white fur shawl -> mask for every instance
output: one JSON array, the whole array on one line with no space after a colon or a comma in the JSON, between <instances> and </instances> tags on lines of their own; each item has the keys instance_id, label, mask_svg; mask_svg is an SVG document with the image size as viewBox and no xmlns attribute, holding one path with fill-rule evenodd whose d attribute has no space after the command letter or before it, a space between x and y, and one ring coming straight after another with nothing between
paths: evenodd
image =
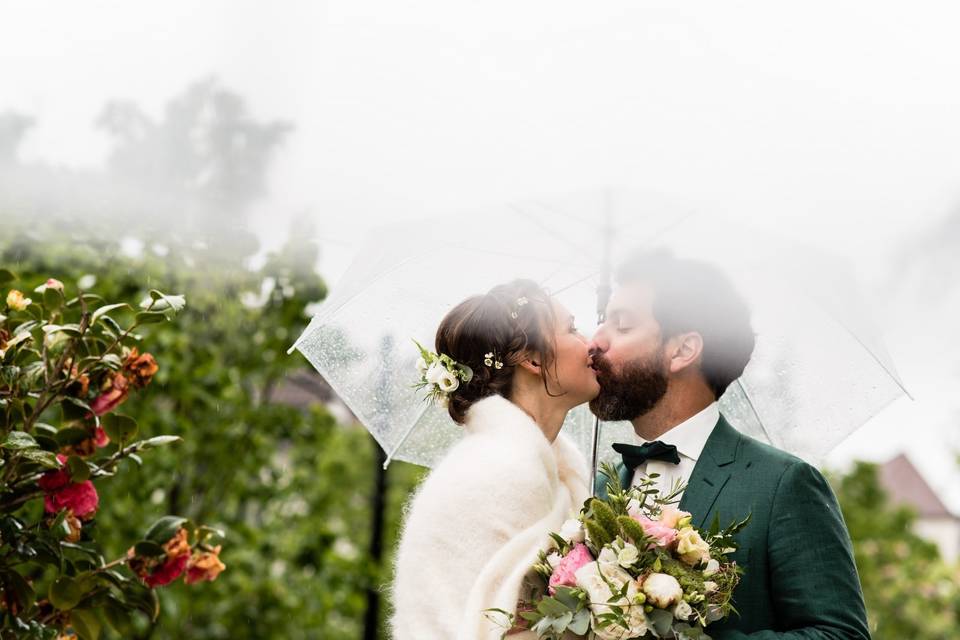
<instances>
[{"instance_id":1,"label":"white fur shawl","mask_svg":"<svg viewBox=\"0 0 960 640\"><path fill-rule=\"evenodd\" d=\"M551 445L538 426L523 410L497 394L472 405L466 418L467 435L452 448L420 486L410 504L396 558L391 626L394 640L487 640L501 637L503 630L485 617L482 610L493 607L514 612L521 583L540 549L547 549L550 531L557 531L565 520L575 516L589 494L586 462L578 450L562 435Z\"/></svg>"}]
</instances>

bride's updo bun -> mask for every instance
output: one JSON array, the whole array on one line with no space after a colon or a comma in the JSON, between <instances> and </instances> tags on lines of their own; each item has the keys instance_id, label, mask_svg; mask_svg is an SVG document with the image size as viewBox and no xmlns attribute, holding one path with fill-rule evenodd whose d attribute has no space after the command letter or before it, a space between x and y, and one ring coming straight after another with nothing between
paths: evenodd
<instances>
[{"instance_id":1,"label":"bride's updo bun","mask_svg":"<svg viewBox=\"0 0 960 640\"><path fill-rule=\"evenodd\" d=\"M468 410L478 400L496 394L509 398L516 367L530 352L538 355L545 370L554 362L555 350L554 338L555 316L549 295L532 280L520 279L494 287L486 294L473 296L460 303L445 316L438 327L435 343L436 352L446 354L459 363L469 366L473 372L473 377L450 394L448 408L451 417L457 424L463 424Z\"/></svg>"}]
</instances>

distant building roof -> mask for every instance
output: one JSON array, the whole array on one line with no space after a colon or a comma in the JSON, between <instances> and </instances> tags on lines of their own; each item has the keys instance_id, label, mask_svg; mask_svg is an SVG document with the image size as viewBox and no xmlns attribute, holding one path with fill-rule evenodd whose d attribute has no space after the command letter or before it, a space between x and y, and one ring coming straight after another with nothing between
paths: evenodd
<instances>
[{"instance_id":1,"label":"distant building roof","mask_svg":"<svg viewBox=\"0 0 960 640\"><path fill-rule=\"evenodd\" d=\"M303 369L287 375L276 387L271 394L271 403L284 404L304 409L313 404L330 402L336 398L334 392L322 377L318 373Z\"/></svg>"},{"instance_id":2,"label":"distant building roof","mask_svg":"<svg viewBox=\"0 0 960 640\"><path fill-rule=\"evenodd\" d=\"M901 454L879 467L879 479L882 486L888 494L894 504L910 506L915 509L921 518L945 518L960 519L948 510L942 501L910 461L905 454Z\"/></svg>"}]
</instances>

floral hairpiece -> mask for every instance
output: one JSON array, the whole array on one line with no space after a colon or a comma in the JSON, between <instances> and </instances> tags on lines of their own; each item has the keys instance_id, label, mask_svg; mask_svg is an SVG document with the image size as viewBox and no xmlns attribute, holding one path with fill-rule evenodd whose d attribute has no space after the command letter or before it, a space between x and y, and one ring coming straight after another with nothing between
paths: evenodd
<instances>
[{"instance_id":1,"label":"floral hairpiece","mask_svg":"<svg viewBox=\"0 0 960 640\"><path fill-rule=\"evenodd\" d=\"M513 319L517 319L519 316L520 309L524 306L528 304L528 300L524 295L516 299L514 307L510 314Z\"/></svg>"},{"instance_id":2,"label":"floral hairpiece","mask_svg":"<svg viewBox=\"0 0 960 640\"><path fill-rule=\"evenodd\" d=\"M503 362L499 360L499 356L494 352L492 351L484 354L484 365L488 367L493 367L498 370L503 367Z\"/></svg>"},{"instance_id":3,"label":"floral hairpiece","mask_svg":"<svg viewBox=\"0 0 960 640\"><path fill-rule=\"evenodd\" d=\"M445 408L449 405L449 397L459 386L461 382L466 383L473 378L473 370L468 366L457 362L445 354L438 354L427 349L414 340L421 354L416 363L416 367L420 375L420 380L412 386L416 389L428 388L426 398L431 399L438 407Z\"/></svg>"}]
</instances>

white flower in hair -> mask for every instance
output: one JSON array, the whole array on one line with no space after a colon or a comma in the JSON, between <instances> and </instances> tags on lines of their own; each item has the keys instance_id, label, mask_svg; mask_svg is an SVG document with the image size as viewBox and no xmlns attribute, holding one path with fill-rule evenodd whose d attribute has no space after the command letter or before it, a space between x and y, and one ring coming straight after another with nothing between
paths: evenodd
<instances>
[{"instance_id":1,"label":"white flower in hair","mask_svg":"<svg viewBox=\"0 0 960 640\"><path fill-rule=\"evenodd\" d=\"M438 407L445 408L449 405L449 395L459 388L460 384L469 382L473 376L473 372L470 367L457 362L447 355L435 353L425 348L414 339L414 342L420 351L420 357L416 361L415 366L419 374L419 381L412 386L417 389L427 389L427 399L432 399Z\"/></svg>"}]
</instances>

